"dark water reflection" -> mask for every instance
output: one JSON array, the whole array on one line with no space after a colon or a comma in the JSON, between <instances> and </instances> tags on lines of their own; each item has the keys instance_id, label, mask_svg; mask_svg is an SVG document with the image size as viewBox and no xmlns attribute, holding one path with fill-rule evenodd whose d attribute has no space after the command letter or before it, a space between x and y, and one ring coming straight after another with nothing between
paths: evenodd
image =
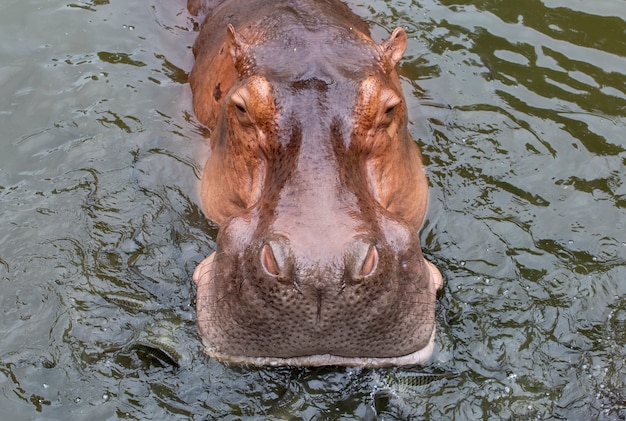
<instances>
[{"instance_id":1,"label":"dark water reflection","mask_svg":"<svg viewBox=\"0 0 626 421\"><path fill-rule=\"evenodd\" d=\"M203 356L196 332L193 289L190 277L195 265L213 249L215 232L201 216L195 190L206 141L191 114L186 81L194 26L184 11L184 2L10 1L0 6L0 30L6 42L0 47L0 210L0 310L0 408L8 419L513 419L613 420L626 418L626 188L624 181L626 158L626 4L620 0L577 2L558 0L480 1L348 2L371 25L378 40L400 24L410 33L410 46L401 68L415 135L422 147L432 187L428 218L421 233L427 255L441 267L446 283L439 300L437 353L428 366L393 370L319 369L255 369L222 365ZM171 344L179 359L179 369L137 344L147 340ZM414 386L404 380L425 374L432 380Z\"/></svg>"}]
</instances>

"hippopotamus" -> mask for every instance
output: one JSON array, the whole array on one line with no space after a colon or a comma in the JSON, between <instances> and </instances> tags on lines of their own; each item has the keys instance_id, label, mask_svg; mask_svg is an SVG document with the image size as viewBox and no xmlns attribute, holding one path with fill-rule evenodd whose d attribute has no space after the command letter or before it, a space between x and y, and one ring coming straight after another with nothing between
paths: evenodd
<instances>
[{"instance_id":1,"label":"hippopotamus","mask_svg":"<svg viewBox=\"0 0 626 421\"><path fill-rule=\"evenodd\" d=\"M407 130L407 106L395 68L407 47L407 34L399 27L379 44L371 38L367 25L339 0L189 0L188 8L192 14L206 15L193 47L195 62L189 77L196 119L210 130L210 152L200 181L200 200L205 216L219 227L215 251L198 265L192 277L197 287L196 307L199 332L207 354L221 361L257 365L317 366L330 365L368 367L422 364L431 356L434 347L436 294L443 281L438 269L423 257L418 232L427 211L428 186L419 149Z\"/></svg>"}]
</instances>

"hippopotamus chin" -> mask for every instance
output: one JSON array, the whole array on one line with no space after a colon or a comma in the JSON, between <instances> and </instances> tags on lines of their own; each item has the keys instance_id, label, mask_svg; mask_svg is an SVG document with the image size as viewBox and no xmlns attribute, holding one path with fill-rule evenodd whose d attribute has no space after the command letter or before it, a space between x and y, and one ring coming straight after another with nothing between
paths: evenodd
<instances>
[{"instance_id":1,"label":"hippopotamus chin","mask_svg":"<svg viewBox=\"0 0 626 421\"><path fill-rule=\"evenodd\" d=\"M207 14L193 49L196 61L190 76L195 115L211 130L210 154L201 180L201 202L206 216L220 226L216 251L199 264L193 276L197 289L198 327L208 354L224 361L262 365L340 365L368 367L422 363L431 356L434 342L436 293L443 283L438 269L423 257L417 232L426 213L428 192L419 149L407 131L407 108L395 67L405 51L408 37L400 27L380 44L373 41L365 24L339 0L235 0L215 1L189 0L190 12Z\"/></svg>"}]
</instances>

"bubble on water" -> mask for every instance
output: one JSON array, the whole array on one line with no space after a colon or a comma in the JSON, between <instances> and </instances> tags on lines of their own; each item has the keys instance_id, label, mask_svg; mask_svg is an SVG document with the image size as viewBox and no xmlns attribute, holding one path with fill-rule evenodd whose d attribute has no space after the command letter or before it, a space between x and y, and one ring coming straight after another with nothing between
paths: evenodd
<instances>
[{"instance_id":1,"label":"bubble on water","mask_svg":"<svg viewBox=\"0 0 626 421\"><path fill-rule=\"evenodd\" d=\"M549 27L548 28L554 31L559 32L563 32L563 29L557 25L555 24L551 24L547 26Z\"/></svg>"}]
</instances>

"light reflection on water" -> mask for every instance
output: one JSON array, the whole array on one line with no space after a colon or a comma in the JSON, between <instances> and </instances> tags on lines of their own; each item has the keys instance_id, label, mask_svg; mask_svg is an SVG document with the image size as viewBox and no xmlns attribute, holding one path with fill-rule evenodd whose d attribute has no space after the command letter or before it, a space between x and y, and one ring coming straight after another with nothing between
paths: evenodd
<instances>
[{"instance_id":1,"label":"light reflection on water","mask_svg":"<svg viewBox=\"0 0 626 421\"><path fill-rule=\"evenodd\" d=\"M182 3L53 2L9 1L2 6L0 30L8 41L0 47L0 126L1 283L0 406L11 419L87 418L178 419L285 417L294 412L294 419L405 419L424 417L447 419L623 419L626 415L625 338L626 326L625 142L626 94L626 5L618 0L571 2L553 0L493 1L349 2L371 25L378 41L398 25L408 28L411 43L400 68L412 118L411 130L422 146L432 189L428 218L421 233L426 255L442 269L446 283L439 300L437 349L433 362L424 368L394 370L316 369L255 369L222 365L203 356L196 332L191 274L195 265L214 248L214 231L205 221L197 205L195 188L205 141L191 114L185 76L192 63L189 47L194 37ZM182 360L178 370L133 346L144 337L173 343ZM429 373L438 370L458 375L417 386L380 383L390 373L401 379L415 371Z\"/></svg>"}]
</instances>

